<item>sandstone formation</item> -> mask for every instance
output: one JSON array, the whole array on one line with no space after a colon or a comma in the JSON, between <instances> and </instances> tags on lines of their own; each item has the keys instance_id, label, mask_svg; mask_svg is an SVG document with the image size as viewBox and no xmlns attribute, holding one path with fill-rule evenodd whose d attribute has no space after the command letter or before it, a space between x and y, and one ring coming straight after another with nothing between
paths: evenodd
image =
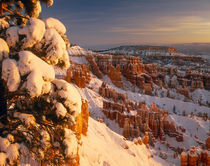
<instances>
[{"instance_id":1,"label":"sandstone formation","mask_svg":"<svg viewBox=\"0 0 210 166\"><path fill-rule=\"evenodd\" d=\"M115 86L119 87L123 87L123 85L121 77L120 67L118 65L115 69L115 67L111 65L109 67L109 71L108 75L109 77L112 81Z\"/></svg>"},{"instance_id":2,"label":"sandstone formation","mask_svg":"<svg viewBox=\"0 0 210 166\"><path fill-rule=\"evenodd\" d=\"M90 55L86 56L85 56L90 65L91 69L91 70L98 78L102 78L102 75L100 71L96 62L95 61L94 56Z\"/></svg>"},{"instance_id":3,"label":"sandstone formation","mask_svg":"<svg viewBox=\"0 0 210 166\"><path fill-rule=\"evenodd\" d=\"M88 127L89 114L88 105L88 101L87 100L83 100L82 103L82 108L81 112L82 118L82 134L86 136L87 135Z\"/></svg>"},{"instance_id":4,"label":"sandstone formation","mask_svg":"<svg viewBox=\"0 0 210 166\"><path fill-rule=\"evenodd\" d=\"M205 88L206 89L210 89L210 78L209 73L200 72L193 70L186 70L185 72L181 72L176 69L172 67L163 67L159 65L155 64L144 64L136 57L115 56L107 55L96 55L95 57L91 56L86 57L90 63L94 73L98 76L99 70L98 72L98 68L103 74L107 74L115 85L118 87L122 87L122 76L132 83L134 87L137 87L142 90L145 94L150 95L155 95L155 90L154 86L157 86L161 88L171 89L175 89L177 93L184 95L188 99L190 98L189 93L199 88L201 89ZM171 97L169 90L167 97ZM195 60L190 58L185 59L194 61Z\"/></svg>"},{"instance_id":5,"label":"sandstone formation","mask_svg":"<svg viewBox=\"0 0 210 166\"><path fill-rule=\"evenodd\" d=\"M75 83L79 88L85 88L87 83L89 83L91 79L89 70L89 66L87 66L83 64L72 64L70 68L67 70L67 74L66 81L70 83L71 82Z\"/></svg>"},{"instance_id":6,"label":"sandstone formation","mask_svg":"<svg viewBox=\"0 0 210 166\"><path fill-rule=\"evenodd\" d=\"M96 76L100 78L102 77L102 73L109 76L114 85L121 88L123 87L122 76L124 76L127 80L131 82L134 88L137 87L146 95L157 95L157 87L161 88L165 88L167 91L167 97L174 98L169 91L175 89L176 93L180 94L184 96L186 100L190 99L190 93L197 89L205 89L210 90L210 77L209 73L193 70L180 71L175 68L171 67L163 67L157 64L144 64L140 61L138 57L115 56L109 55L104 55L96 54L95 56L89 55L90 56L85 56L89 63L92 71ZM187 57L189 56L183 57L182 56L178 58L180 58L187 61L198 62L198 60L204 61L199 57ZM177 56L169 55L173 60L178 61ZM172 50L168 52L173 52L173 48L168 48ZM162 60L160 55L156 57L158 57Z\"/></svg>"},{"instance_id":7,"label":"sandstone formation","mask_svg":"<svg viewBox=\"0 0 210 166\"><path fill-rule=\"evenodd\" d=\"M210 137L208 137L206 141L206 149L197 148L194 146L192 146L188 152L182 152L181 155L181 166L195 166L199 165L208 166L210 165L210 152L209 143Z\"/></svg>"},{"instance_id":8,"label":"sandstone formation","mask_svg":"<svg viewBox=\"0 0 210 166\"><path fill-rule=\"evenodd\" d=\"M182 133L184 129L181 125L178 129L173 122L169 122L168 117L168 111L160 109L160 107L152 104L148 107L145 102L138 103L128 100L124 94L119 93L114 90L108 88L108 86L103 82L102 85L99 89L99 93L102 97L114 100L112 102L105 100L103 102L103 112L107 118L111 120L115 120L123 130L123 136L128 139L138 138L142 132L143 134L148 131L150 139L150 144L154 144L154 143L158 137L161 141L165 141L165 136L166 134L171 137L175 137L178 142L182 142L184 138Z\"/></svg>"}]
</instances>

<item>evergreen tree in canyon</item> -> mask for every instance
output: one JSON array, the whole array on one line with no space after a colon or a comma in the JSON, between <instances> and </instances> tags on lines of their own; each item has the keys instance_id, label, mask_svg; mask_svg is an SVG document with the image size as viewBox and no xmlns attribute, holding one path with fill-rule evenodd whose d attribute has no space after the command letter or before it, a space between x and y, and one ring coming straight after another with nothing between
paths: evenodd
<instances>
[{"instance_id":1,"label":"evergreen tree in canyon","mask_svg":"<svg viewBox=\"0 0 210 166\"><path fill-rule=\"evenodd\" d=\"M63 80L55 78L55 72L54 67L66 69L70 66L67 50L69 46L69 42L65 34L66 30L65 26L58 20L54 18L39 19L39 15L41 11L41 2L49 6L53 5L53 0L2 0L0 3L0 119L0 165L30 164L59 165L69 164L70 165L79 165L78 144L82 128L77 123L81 116L82 100L76 88L72 85Z\"/></svg>"}]
</instances>

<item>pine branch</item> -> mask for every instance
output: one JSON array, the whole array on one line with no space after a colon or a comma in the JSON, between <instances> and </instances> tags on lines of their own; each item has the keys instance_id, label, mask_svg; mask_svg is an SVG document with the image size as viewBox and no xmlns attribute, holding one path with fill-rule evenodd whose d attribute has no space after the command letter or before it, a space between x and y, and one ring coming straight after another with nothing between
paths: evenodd
<instances>
[{"instance_id":1,"label":"pine branch","mask_svg":"<svg viewBox=\"0 0 210 166\"><path fill-rule=\"evenodd\" d=\"M7 16L19 18L29 19L29 17L23 16L20 12L16 11L14 11L14 12L3 6L2 5L2 9L11 14L7 15L1 15L0 18L6 17Z\"/></svg>"}]
</instances>

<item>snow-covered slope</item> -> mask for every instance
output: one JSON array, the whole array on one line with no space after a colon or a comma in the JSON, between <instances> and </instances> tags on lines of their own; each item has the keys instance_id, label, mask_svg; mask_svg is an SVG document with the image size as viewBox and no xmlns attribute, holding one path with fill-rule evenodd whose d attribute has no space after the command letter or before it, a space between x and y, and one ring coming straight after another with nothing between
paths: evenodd
<instances>
[{"instance_id":1,"label":"snow-covered slope","mask_svg":"<svg viewBox=\"0 0 210 166\"><path fill-rule=\"evenodd\" d=\"M148 105L153 104L160 105L161 108L169 111L169 120L174 122L176 126L182 126L187 130L184 134L184 142L177 142L175 138L166 136L166 139L170 146L177 148L179 147L188 149L193 145L197 146L201 143L204 143L210 131L209 120L205 121L201 118L195 116L191 116L192 111L196 115L199 113L197 112L210 114L210 108L205 106L201 106L197 103L185 102L181 100L173 99L165 97L159 97L144 95L136 92L132 92L128 82L124 78L123 80L126 85L125 89L117 88L105 74L102 79L99 79L92 74L91 80L87 87L82 89L78 88L81 97L87 99L89 103L89 110L92 118L90 118L88 136L83 139L83 146L80 152L81 154L81 163L88 163L89 165L116 166L125 164L130 166L141 165L141 163L145 163L145 165L156 165L160 164L165 165L180 165L180 160L179 156L174 158L175 152L169 148L168 148L166 144L162 144L158 141L152 151L153 156L155 156L159 159L158 161L155 157L149 160L147 160L149 153L145 147L140 145L136 146L133 142L127 141L125 142L122 137L122 130L117 123L106 118L102 111L103 107L103 100L110 100L101 96L97 93L102 82L106 82L109 88L113 89L117 92L125 94L128 99L136 102L145 101ZM192 94L197 99L202 93L207 100L210 91L197 90ZM81 64L87 64L83 57L69 57L73 62ZM163 164L159 157L162 153L167 154L168 157ZM122 148L122 144L126 144L130 147L129 151ZM97 122L97 119L101 119L103 123ZM187 116L182 116L183 112L185 112ZM135 154L135 158L132 154ZM158 163L154 163L155 160Z\"/></svg>"},{"instance_id":2,"label":"snow-covered slope","mask_svg":"<svg viewBox=\"0 0 210 166\"><path fill-rule=\"evenodd\" d=\"M79 46L73 46L69 48L68 52L70 56L87 55L90 55L95 54L90 50L84 49Z\"/></svg>"},{"instance_id":3,"label":"snow-covered slope","mask_svg":"<svg viewBox=\"0 0 210 166\"><path fill-rule=\"evenodd\" d=\"M165 161L155 156L153 157L152 153L148 150L144 144L140 145L136 145L132 142L123 140L123 137L117 134L111 130L103 123L98 122L90 117L89 124L87 136L82 138L83 145L80 149L80 162L81 166L154 166L165 165L163 166L169 165Z\"/></svg>"}]
</instances>

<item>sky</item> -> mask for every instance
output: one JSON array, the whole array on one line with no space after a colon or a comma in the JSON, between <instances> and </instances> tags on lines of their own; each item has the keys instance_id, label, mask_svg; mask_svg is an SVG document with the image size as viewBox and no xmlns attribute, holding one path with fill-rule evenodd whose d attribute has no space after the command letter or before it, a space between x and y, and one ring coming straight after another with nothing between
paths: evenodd
<instances>
[{"instance_id":1,"label":"sky","mask_svg":"<svg viewBox=\"0 0 210 166\"><path fill-rule=\"evenodd\" d=\"M53 17L57 18L63 22L67 29L67 35L69 38L71 43L79 45L86 48L103 48L121 45L132 44L153 44L162 45L182 43L205 43L210 42L210 0L54 0L54 5L48 8L43 6L42 17Z\"/></svg>"}]
</instances>

